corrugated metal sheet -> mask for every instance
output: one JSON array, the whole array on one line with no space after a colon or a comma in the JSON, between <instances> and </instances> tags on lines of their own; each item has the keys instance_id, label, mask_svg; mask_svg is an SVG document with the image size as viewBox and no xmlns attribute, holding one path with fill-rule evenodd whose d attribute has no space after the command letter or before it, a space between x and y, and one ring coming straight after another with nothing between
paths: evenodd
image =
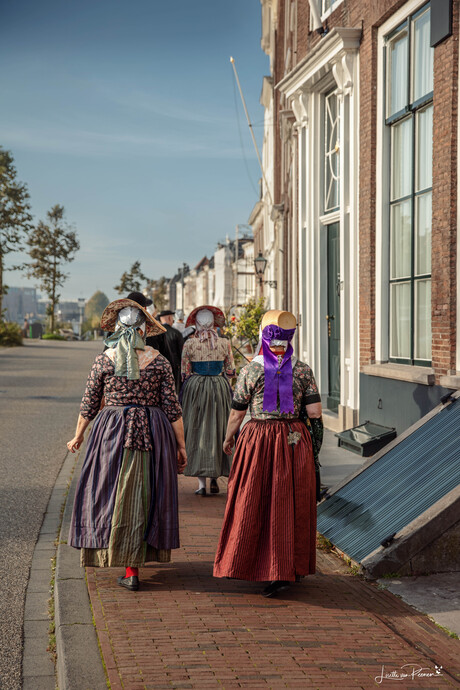
<instances>
[{"instance_id":1,"label":"corrugated metal sheet","mask_svg":"<svg viewBox=\"0 0 460 690\"><path fill-rule=\"evenodd\" d=\"M329 539L341 550L358 563L377 548L385 538L402 529L460 483L460 398L457 398L381 457L364 469L354 478L318 506L318 531Z\"/></svg>"}]
</instances>

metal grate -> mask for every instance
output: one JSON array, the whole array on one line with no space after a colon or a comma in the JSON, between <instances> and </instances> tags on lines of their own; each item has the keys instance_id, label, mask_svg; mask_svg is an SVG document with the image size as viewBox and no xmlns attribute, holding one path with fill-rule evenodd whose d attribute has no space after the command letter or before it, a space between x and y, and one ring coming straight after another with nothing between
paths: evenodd
<instances>
[{"instance_id":1,"label":"metal grate","mask_svg":"<svg viewBox=\"0 0 460 690\"><path fill-rule=\"evenodd\" d=\"M427 415L427 421L399 443L363 470L318 507L318 531L352 559L359 562L377 548L384 539L402 529L460 483L460 397L432 416Z\"/></svg>"}]
</instances>

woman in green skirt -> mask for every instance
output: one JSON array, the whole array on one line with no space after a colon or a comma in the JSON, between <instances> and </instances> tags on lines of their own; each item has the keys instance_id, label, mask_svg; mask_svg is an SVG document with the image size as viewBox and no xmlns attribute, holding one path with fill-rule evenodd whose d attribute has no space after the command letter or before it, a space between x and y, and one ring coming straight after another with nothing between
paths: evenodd
<instances>
[{"instance_id":1,"label":"woman in green skirt","mask_svg":"<svg viewBox=\"0 0 460 690\"><path fill-rule=\"evenodd\" d=\"M230 475L231 457L224 453L222 447L231 406L232 394L228 378L235 374L233 357L229 340L218 336L216 329L224 325L225 317L219 308L211 306L201 306L193 310L187 319L186 326L196 326L196 332L185 343L182 354L182 376L184 380L182 391L182 403L185 435L188 463L185 475L198 477L197 495L206 496L206 477L210 478L210 493L219 493L217 477Z\"/></svg>"}]
</instances>

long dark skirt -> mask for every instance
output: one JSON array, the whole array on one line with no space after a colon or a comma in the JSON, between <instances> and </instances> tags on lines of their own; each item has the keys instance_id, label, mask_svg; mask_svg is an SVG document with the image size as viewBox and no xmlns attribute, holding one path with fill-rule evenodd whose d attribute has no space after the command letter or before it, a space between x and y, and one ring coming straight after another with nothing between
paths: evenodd
<instances>
[{"instance_id":1,"label":"long dark skirt","mask_svg":"<svg viewBox=\"0 0 460 690\"><path fill-rule=\"evenodd\" d=\"M171 424L161 409L154 407L147 407L154 451L141 451L123 447L125 424L124 408L107 406L101 411L96 419L89 439L85 458L76 493L69 535L69 545L84 549L82 560L83 565L110 566L139 566L150 560L166 561L170 559L170 550L179 547L176 443Z\"/></svg>"},{"instance_id":2,"label":"long dark skirt","mask_svg":"<svg viewBox=\"0 0 460 690\"><path fill-rule=\"evenodd\" d=\"M205 376L194 374L186 382L182 396L182 400L184 427L187 456L187 465L184 474L188 476L216 477L229 475L231 464L231 456L227 456L222 449L225 437L228 418L230 413L232 396L229 382L222 376Z\"/></svg>"},{"instance_id":3,"label":"long dark skirt","mask_svg":"<svg viewBox=\"0 0 460 690\"><path fill-rule=\"evenodd\" d=\"M226 510L214 565L214 576L257 581L285 580L293 581L297 575L304 576L315 572L316 546L316 510L315 469L310 437L303 422L274 420L261 421L251 420L244 426L238 439L228 486ZM289 431L296 432L297 441L295 445L288 445Z\"/></svg>"}]
</instances>

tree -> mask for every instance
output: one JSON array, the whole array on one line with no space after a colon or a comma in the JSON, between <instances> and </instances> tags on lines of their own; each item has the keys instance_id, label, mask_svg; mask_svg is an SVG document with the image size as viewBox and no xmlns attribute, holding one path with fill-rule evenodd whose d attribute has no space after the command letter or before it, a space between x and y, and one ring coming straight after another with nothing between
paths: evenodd
<instances>
[{"instance_id":1,"label":"tree","mask_svg":"<svg viewBox=\"0 0 460 690\"><path fill-rule=\"evenodd\" d=\"M23 248L24 242L32 228L31 222L32 218L30 212L29 195L25 184L21 183L16 180L17 173L13 163L14 159L10 152L0 147L0 319L2 312L2 299L7 290L4 281L3 274L5 270L4 262L7 254L14 251L18 251Z\"/></svg>"},{"instance_id":2,"label":"tree","mask_svg":"<svg viewBox=\"0 0 460 690\"><path fill-rule=\"evenodd\" d=\"M100 318L105 307L109 304L109 300L105 294L101 291L96 291L92 296L87 302L85 306L84 314L86 319L91 319L94 317Z\"/></svg>"},{"instance_id":3,"label":"tree","mask_svg":"<svg viewBox=\"0 0 460 690\"><path fill-rule=\"evenodd\" d=\"M82 332L89 330L94 329L99 327L102 313L107 305L109 304L109 300L103 291L96 291L90 299L86 303L84 312L85 320L82 325Z\"/></svg>"},{"instance_id":4,"label":"tree","mask_svg":"<svg viewBox=\"0 0 460 690\"><path fill-rule=\"evenodd\" d=\"M65 210L63 206L57 204L47 213L48 225L41 220L30 234L27 241L29 248L29 255L32 261L25 265L27 277L38 280L41 288L45 291L50 301L48 312L50 319L50 329L52 333L55 328L55 311L60 298L57 289L63 285L68 276L62 269L63 264L73 261L76 253L80 247L75 231L70 229L69 224L64 220Z\"/></svg>"},{"instance_id":5,"label":"tree","mask_svg":"<svg viewBox=\"0 0 460 690\"><path fill-rule=\"evenodd\" d=\"M266 310L265 305L265 299L262 297L257 300L253 298L249 299L242 307L236 327L236 334L239 338L248 340L253 347L258 343L259 337L259 328L261 323L262 317Z\"/></svg>"},{"instance_id":6,"label":"tree","mask_svg":"<svg viewBox=\"0 0 460 690\"><path fill-rule=\"evenodd\" d=\"M122 274L119 285L114 288L119 294L126 294L133 291L141 291L141 285L148 282L146 276L142 273L139 261L135 261L131 267L130 271Z\"/></svg>"},{"instance_id":7,"label":"tree","mask_svg":"<svg viewBox=\"0 0 460 690\"><path fill-rule=\"evenodd\" d=\"M159 280L155 280L149 281L148 288L153 300L155 306L158 311L163 311L166 307L168 302L167 287L167 280L163 275Z\"/></svg>"}]
</instances>

